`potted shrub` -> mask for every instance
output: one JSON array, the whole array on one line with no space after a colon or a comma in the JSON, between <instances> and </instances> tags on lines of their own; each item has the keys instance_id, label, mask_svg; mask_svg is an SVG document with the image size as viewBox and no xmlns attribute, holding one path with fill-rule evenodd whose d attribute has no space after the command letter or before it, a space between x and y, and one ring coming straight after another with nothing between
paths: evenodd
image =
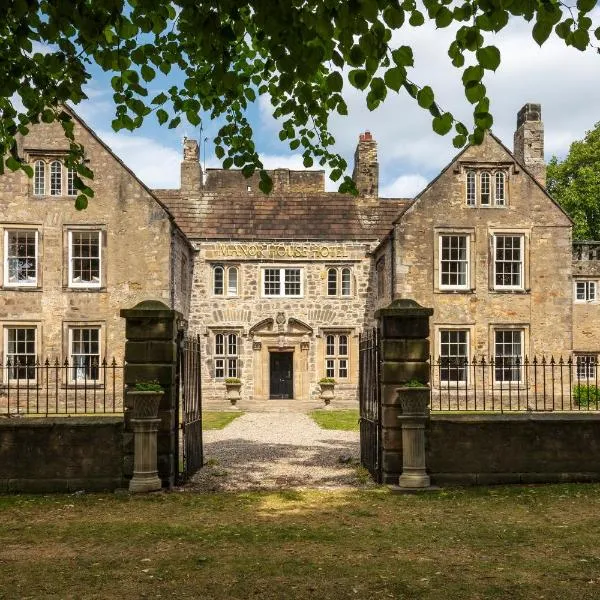
<instances>
[{"instance_id":1,"label":"potted shrub","mask_svg":"<svg viewBox=\"0 0 600 600\"><path fill-rule=\"evenodd\" d=\"M403 414L423 414L427 412L427 408L430 400L430 389L428 385L416 379L412 379L397 389L398 394Z\"/></svg>"},{"instance_id":2,"label":"potted shrub","mask_svg":"<svg viewBox=\"0 0 600 600\"><path fill-rule=\"evenodd\" d=\"M127 395L132 401L131 406L133 418L157 418L160 402L164 394L164 390L160 384L155 380L150 381L140 381L135 384L132 389L128 388Z\"/></svg>"},{"instance_id":3,"label":"potted shrub","mask_svg":"<svg viewBox=\"0 0 600 600\"><path fill-rule=\"evenodd\" d=\"M241 396L241 389L242 383L240 379L236 377L230 377L225 379L226 393L226 397L232 405L236 405Z\"/></svg>"},{"instance_id":4,"label":"potted shrub","mask_svg":"<svg viewBox=\"0 0 600 600\"><path fill-rule=\"evenodd\" d=\"M320 389L320 396L324 401L327 406L334 397L335 379L328 377L324 377L319 381Z\"/></svg>"}]
</instances>

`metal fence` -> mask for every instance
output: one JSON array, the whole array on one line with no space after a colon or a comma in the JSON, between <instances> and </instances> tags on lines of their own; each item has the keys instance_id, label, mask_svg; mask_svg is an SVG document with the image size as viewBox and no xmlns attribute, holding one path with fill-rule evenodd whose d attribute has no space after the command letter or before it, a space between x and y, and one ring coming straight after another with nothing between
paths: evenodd
<instances>
[{"instance_id":1,"label":"metal fence","mask_svg":"<svg viewBox=\"0 0 600 600\"><path fill-rule=\"evenodd\" d=\"M77 360L73 361L56 359L52 362L49 358L42 362L33 359L22 361L9 359L4 363L0 362L0 415L14 416L31 414L40 415L123 413L123 365L117 363L115 359L111 361Z\"/></svg>"},{"instance_id":2,"label":"metal fence","mask_svg":"<svg viewBox=\"0 0 600 600\"><path fill-rule=\"evenodd\" d=\"M595 356L576 357L566 359L550 357L518 358L501 357L496 359L474 358L470 361L440 357L430 362L431 409L435 411L486 411L497 412L520 411L596 411L600 409L600 396L598 366Z\"/></svg>"}]
</instances>

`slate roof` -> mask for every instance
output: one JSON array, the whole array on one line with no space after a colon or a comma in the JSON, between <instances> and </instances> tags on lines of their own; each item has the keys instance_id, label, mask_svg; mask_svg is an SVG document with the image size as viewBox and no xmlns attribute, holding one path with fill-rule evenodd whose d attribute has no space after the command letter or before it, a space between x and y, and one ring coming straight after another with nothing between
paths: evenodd
<instances>
[{"instance_id":1,"label":"slate roof","mask_svg":"<svg viewBox=\"0 0 600 600\"><path fill-rule=\"evenodd\" d=\"M412 203L411 199L380 199L357 197L330 192L316 193L303 193L281 192L266 196L258 192L231 192L223 193L205 192L198 198L191 201L181 195L179 190L154 190L154 194L169 207L177 223L190 239L223 239L350 240L377 240L385 236L392 228L392 224Z\"/></svg>"}]
</instances>

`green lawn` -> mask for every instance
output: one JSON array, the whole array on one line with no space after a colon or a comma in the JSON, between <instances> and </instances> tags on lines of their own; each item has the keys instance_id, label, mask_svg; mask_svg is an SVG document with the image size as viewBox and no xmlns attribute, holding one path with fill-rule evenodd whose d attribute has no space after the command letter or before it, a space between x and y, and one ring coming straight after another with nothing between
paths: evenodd
<instances>
[{"instance_id":1,"label":"green lawn","mask_svg":"<svg viewBox=\"0 0 600 600\"><path fill-rule=\"evenodd\" d=\"M216 429L223 429L230 423L244 413L240 411L232 412L207 411L202 413L202 422L203 430Z\"/></svg>"},{"instance_id":2,"label":"green lawn","mask_svg":"<svg viewBox=\"0 0 600 600\"><path fill-rule=\"evenodd\" d=\"M351 409L347 410L315 410L310 412L309 415L321 428L325 429L355 431L359 431L359 411L356 409Z\"/></svg>"},{"instance_id":3,"label":"green lawn","mask_svg":"<svg viewBox=\"0 0 600 600\"><path fill-rule=\"evenodd\" d=\"M384 488L356 491L302 491L195 495L189 492L159 493L140 497L96 495L0 496L0 599L192 598L273 600L422 599L458 600L471 599L532 599L591 600L600 597L600 485L561 485L551 486L449 490L419 495L394 495Z\"/></svg>"}]
</instances>

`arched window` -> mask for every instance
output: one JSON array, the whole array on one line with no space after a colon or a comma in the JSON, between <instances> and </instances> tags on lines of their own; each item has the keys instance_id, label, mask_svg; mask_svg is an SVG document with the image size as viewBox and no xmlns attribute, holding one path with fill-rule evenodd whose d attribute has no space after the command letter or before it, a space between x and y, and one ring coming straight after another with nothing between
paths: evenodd
<instances>
[{"instance_id":1,"label":"arched window","mask_svg":"<svg viewBox=\"0 0 600 600\"><path fill-rule=\"evenodd\" d=\"M505 203L505 174L502 172L497 172L495 175L495 201L496 205L503 206Z\"/></svg>"},{"instance_id":2,"label":"arched window","mask_svg":"<svg viewBox=\"0 0 600 600\"><path fill-rule=\"evenodd\" d=\"M238 292L238 269L235 267L228 267L228 278L227 295L232 296L237 296Z\"/></svg>"},{"instance_id":3,"label":"arched window","mask_svg":"<svg viewBox=\"0 0 600 600\"><path fill-rule=\"evenodd\" d=\"M75 185L75 169L70 166L67 170L67 194L71 196L76 195L77 191Z\"/></svg>"},{"instance_id":4,"label":"arched window","mask_svg":"<svg viewBox=\"0 0 600 600\"><path fill-rule=\"evenodd\" d=\"M341 296L351 296L351 272L349 268L343 268L341 271Z\"/></svg>"},{"instance_id":5,"label":"arched window","mask_svg":"<svg viewBox=\"0 0 600 600\"><path fill-rule=\"evenodd\" d=\"M476 206L476 175L474 171L467 171L466 190L466 204L469 206Z\"/></svg>"},{"instance_id":6,"label":"arched window","mask_svg":"<svg viewBox=\"0 0 600 600\"><path fill-rule=\"evenodd\" d=\"M480 179L480 204L483 206L490 206L491 197L490 182L491 180L489 172L482 172Z\"/></svg>"},{"instance_id":7,"label":"arched window","mask_svg":"<svg viewBox=\"0 0 600 600\"><path fill-rule=\"evenodd\" d=\"M327 294L331 296L337 295L337 269L333 268L329 268L327 274Z\"/></svg>"},{"instance_id":8,"label":"arched window","mask_svg":"<svg viewBox=\"0 0 600 600\"><path fill-rule=\"evenodd\" d=\"M224 268L221 266L215 266L213 269L213 295L224 295Z\"/></svg>"},{"instance_id":9,"label":"arched window","mask_svg":"<svg viewBox=\"0 0 600 600\"><path fill-rule=\"evenodd\" d=\"M50 165L50 195L62 195L62 163L59 161L53 161Z\"/></svg>"},{"instance_id":10,"label":"arched window","mask_svg":"<svg viewBox=\"0 0 600 600\"><path fill-rule=\"evenodd\" d=\"M239 377L238 358L239 343L237 334L231 333L228 334L220 333L215 335L215 378L220 378Z\"/></svg>"},{"instance_id":11,"label":"arched window","mask_svg":"<svg viewBox=\"0 0 600 600\"><path fill-rule=\"evenodd\" d=\"M46 192L46 166L45 161L39 160L35 162L34 169L34 195L44 195Z\"/></svg>"}]
</instances>

